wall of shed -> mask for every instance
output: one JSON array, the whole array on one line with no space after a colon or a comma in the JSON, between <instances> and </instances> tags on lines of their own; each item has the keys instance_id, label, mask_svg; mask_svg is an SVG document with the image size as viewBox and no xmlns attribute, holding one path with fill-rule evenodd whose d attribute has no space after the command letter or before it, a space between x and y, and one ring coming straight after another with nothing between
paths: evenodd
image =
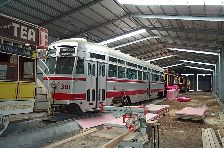
<instances>
[{"instance_id":1,"label":"wall of shed","mask_svg":"<svg viewBox=\"0 0 224 148\"><path fill-rule=\"evenodd\" d=\"M217 95L217 96L220 100L220 101L224 102L224 51L222 50L220 50L220 54L218 58L219 58L217 63L216 64L215 72L214 73L215 77L214 80L213 93Z\"/></svg>"},{"instance_id":2,"label":"wall of shed","mask_svg":"<svg viewBox=\"0 0 224 148\"><path fill-rule=\"evenodd\" d=\"M219 97L222 102L224 102L224 76L223 78L224 72L224 52L222 49L220 52L219 64L220 62L219 67L219 71L218 75L219 79L218 84L219 82L219 91L220 89L219 93Z\"/></svg>"}]
</instances>

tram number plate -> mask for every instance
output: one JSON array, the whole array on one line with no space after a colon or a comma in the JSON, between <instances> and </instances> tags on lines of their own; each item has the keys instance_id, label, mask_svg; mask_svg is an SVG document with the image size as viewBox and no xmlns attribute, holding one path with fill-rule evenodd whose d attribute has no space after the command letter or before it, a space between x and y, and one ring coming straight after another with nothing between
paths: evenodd
<instances>
[{"instance_id":1,"label":"tram number plate","mask_svg":"<svg viewBox=\"0 0 224 148\"><path fill-rule=\"evenodd\" d=\"M70 89L70 85L68 84L61 84L61 89Z\"/></svg>"}]
</instances>

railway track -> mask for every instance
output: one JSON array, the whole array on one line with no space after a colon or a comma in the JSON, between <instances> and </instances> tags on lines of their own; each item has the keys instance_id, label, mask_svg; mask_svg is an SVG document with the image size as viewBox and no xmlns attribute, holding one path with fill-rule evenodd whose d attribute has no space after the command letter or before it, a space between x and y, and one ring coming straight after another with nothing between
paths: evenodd
<instances>
[{"instance_id":1,"label":"railway track","mask_svg":"<svg viewBox=\"0 0 224 148\"><path fill-rule=\"evenodd\" d=\"M101 115L101 113L95 113L91 112L89 113L70 114L66 113L57 113L52 116L50 116L47 118L41 118L22 122L14 123L10 125L3 135L1 135L0 140L0 147L4 147L11 148L17 147L30 148L41 147L47 143L58 139L62 137L66 137L66 136L79 133L81 129L78 124L75 120L77 119L84 118L96 117Z\"/></svg>"},{"instance_id":2,"label":"railway track","mask_svg":"<svg viewBox=\"0 0 224 148\"><path fill-rule=\"evenodd\" d=\"M102 113L96 112L89 112L85 113L79 112L75 112L77 113L56 113L53 115L46 118L39 118L28 120L16 122L14 122L10 124L6 131L0 137L0 147L14 148L15 147L32 148L45 146L46 144L59 139L73 135L79 134L82 130L81 128L76 121L78 119L83 119L92 117L96 117L102 115ZM163 100L152 100L145 102L141 102L141 104L156 103L157 103ZM138 104L134 104L132 105L136 105Z\"/></svg>"},{"instance_id":3,"label":"railway track","mask_svg":"<svg viewBox=\"0 0 224 148\"><path fill-rule=\"evenodd\" d=\"M127 128L121 127L114 127L108 128L104 126L99 126L96 128L92 128L86 129L77 134L54 142L54 143L44 146L44 148L61 148L59 147L68 148L73 148L74 146L78 148L84 147L87 148L92 148L90 147L99 148L115 147L119 141L122 141L123 137L127 135L129 132Z\"/></svg>"}]
</instances>

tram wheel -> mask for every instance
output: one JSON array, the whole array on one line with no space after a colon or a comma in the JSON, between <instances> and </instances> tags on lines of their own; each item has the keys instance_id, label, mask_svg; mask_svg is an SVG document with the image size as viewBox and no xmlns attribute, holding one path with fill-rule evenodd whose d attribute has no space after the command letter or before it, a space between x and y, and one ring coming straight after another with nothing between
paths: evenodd
<instances>
[{"instance_id":1,"label":"tram wheel","mask_svg":"<svg viewBox=\"0 0 224 148\"><path fill-rule=\"evenodd\" d=\"M124 96L122 100L122 105L125 106L130 106L131 104L131 100L129 96Z\"/></svg>"}]
</instances>

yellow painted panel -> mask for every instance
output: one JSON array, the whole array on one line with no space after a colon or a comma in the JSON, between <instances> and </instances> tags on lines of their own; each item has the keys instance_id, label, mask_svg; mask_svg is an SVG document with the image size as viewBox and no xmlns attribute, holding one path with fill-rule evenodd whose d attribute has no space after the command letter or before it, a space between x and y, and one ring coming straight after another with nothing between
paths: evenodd
<instances>
[{"instance_id":1,"label":"yellow painted panel","mask_svg":"<svg viewBox=\"0 0 224 148\"><path fill-rule=\"evenodd\" d=\"M0 100L14 100L16 99L17 91L17 86L18 82L0 82Z\"/></svg>"},{"instance_id":2,"label":"yellow painted panel","mask_svg":"<svg viewBox=\"0 0 224 148\"><path fill-rule=\"evenodd\" d=\"M25 82L19 82L18 91L18 95L17 99L19 100L28 99L33 99L35 94L35 83L33 82L27 82L29 83Z\"/></svg>"}]
</instances>

